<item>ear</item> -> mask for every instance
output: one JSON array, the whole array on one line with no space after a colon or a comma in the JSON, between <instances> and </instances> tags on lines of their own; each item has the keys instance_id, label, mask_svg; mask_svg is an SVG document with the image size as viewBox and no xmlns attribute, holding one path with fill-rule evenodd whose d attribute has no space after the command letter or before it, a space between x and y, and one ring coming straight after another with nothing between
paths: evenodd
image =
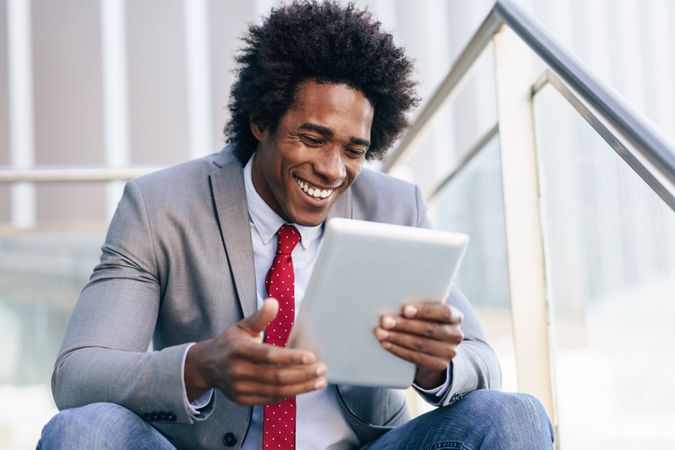
<instances>
[{"instance_id":1,"label":"ear","mask_svg":"<svg viewBox=\"0 0 675 450\"><path fill-rule=\"evenodd\" d=\"M255 138L260 142L264 141L265 134L265 130L257 124L253 122L250 122L250 129Z\"/></svg>"}]
</instances>

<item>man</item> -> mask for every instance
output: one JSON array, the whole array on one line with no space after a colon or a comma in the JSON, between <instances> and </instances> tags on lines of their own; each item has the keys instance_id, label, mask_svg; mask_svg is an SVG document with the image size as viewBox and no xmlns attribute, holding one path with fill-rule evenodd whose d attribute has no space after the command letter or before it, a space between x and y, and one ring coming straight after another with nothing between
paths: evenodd
<instances>
[{"instance_id":1,"label":"man","mask_svg":"<svg viewBox=\"0 0 675 450\"><path fill-rule=\"evenodd\" d=\"M387 351L416 364L415 389L440 409L411 421L401 391L379 388L327 385L325 368L311 352L285 348L286 339L315 262L327 217L342 217L427 227L425 207L416 187L361 168L366 158L379 158L405 127L405 114L415 103L410 62L366 12L332 3L294 3L273 11L261 26L251 26L238 60L240 76L232 88L231 120L226 128L230 143L222 152L129 182L109 229L101 258L74 311L53 375L54 398L61 411L45 428L41 443L43 448L362 448L551 448L551 431L541 405L532 397L486 390L500 385L499 366L467 301L454 289L447 304L412 302L397 315L383 316L373 335ZM282 273L291 289L282 289L276 280ZM152 338L154 350L146 352Z\"/></svg>"}]
</instances>

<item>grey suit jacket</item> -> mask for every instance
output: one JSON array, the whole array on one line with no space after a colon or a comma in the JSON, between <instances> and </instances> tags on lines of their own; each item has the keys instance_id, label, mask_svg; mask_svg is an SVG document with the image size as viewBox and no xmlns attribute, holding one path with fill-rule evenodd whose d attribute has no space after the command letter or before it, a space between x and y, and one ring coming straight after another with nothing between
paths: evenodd
<instances>
[{"instance_id":1,"label":"grey suit jacket","mask_svg":"<svg viewBox=\"0 0 675 450\"><path fill-rule=\"evenodd\" d=\"M197 416L191 414L183 389L183 366L188 344L216 336L257 309L254 267L242 166L226 148L222 152L129 181L109 228L100 260L82 293L72 315L52 377L53 394L58 408L65 409L96 402L112 402L124 406L150 422L180 448L223 448L224 435L239 449L248 431L252 408L238 405L217 391L211 404ZM339 198L331 211L332 216L416 226L428 226L425 207L416 186L364 169L351 188ZM465 340L453 362L451 390L436 404L450 404L460 393L500 385L499 366L468 303L456 289L452 291L449 302L463 311ZM410 419L402 392L395 389L337 386L339 403L347 421L364 444L391 428Z\"/></svg>"}]
</instances>

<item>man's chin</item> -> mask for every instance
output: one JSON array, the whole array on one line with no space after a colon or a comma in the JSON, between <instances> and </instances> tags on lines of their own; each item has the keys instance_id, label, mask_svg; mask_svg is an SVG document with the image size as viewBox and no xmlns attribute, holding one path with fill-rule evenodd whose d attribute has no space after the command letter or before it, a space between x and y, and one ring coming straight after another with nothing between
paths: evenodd
<instances>
[{"instance_id":1,"label":"man's chin","mask_svg":"<svg viewBox=\"0 0 675 450\"><path fill-rule=\"evenodd\" d=\"M317 217L307 217L305 216L296 218L293 222L299 225L304 226L311 227L315 227L320 225L326 220L327 214Z\"/></svg>"},{"instance_id":2,"label":"man's chin","mask_svg":"<svg viewBox=\"0 0 675 450\"><path fill-rule=\"evenodd\" d=\"M313 227L320 225L325 221L328 215L330 208L323 209L319 211L294 211L287 215L287 217L291 223L294 223L302 226Z\"/></svg>"}]
</instances>

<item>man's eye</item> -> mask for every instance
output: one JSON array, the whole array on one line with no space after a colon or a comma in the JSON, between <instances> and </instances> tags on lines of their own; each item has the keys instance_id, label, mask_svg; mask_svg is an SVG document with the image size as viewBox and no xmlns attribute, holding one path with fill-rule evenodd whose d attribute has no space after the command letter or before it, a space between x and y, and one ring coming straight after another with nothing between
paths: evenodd
<instances>
[{"instance_id":1,"label":"man's eye","mask_svg":"<svg viewBox=\"0 0 675 450\"><path fill-rule=\"evenodd\" d=\"M347 149L347 151L351 156L356 157L364 157L366 154L366 150L361 149L357 149L349 148L351 149Z\"/></svg>"},{"instance_id":2,"label":"man's eye","mask_svg":"<svg viewBox=\"0 0 675 450\"><path fill-rule=\"evenodd\" d=\"M323 141L320 139L312 136L306 135L301 135L302 140L309 145L316 146L322 145Z\"/></svg>"}]
</instances>

